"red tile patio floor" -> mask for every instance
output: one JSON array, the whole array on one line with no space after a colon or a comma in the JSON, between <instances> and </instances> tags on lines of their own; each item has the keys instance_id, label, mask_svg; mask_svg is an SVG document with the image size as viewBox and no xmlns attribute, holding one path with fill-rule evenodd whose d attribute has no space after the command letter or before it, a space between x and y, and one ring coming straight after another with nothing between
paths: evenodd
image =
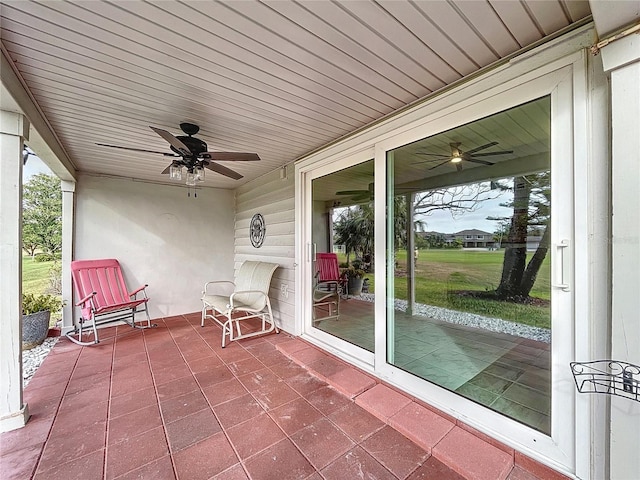
<instances>
[{"instance_id":1,"label":"red tile patio floor","mask_svg":"<svg viewBox=\"0 0 640 480\"><path fill-rule=\"evenodd\" d=\"M354 368L284 332L220 346L220 328L210 323L201 329L199 313L156 320L159 327L142 331L123 326L103 330L100 344L83 348L61 338L24 391L32 417L24 428L0 435L0 476L4 479L126 479L141 478L158 480L239 479L418 479L507 478L514 480L557 478L554 472L539 465L540 478L518 465L519 453L484 441L482 436L405 398L400 402L392 400L399 394ZM531 460L521 455L523 464L531 465ZM475 464L464 466L466 457Z\"/></svg>"}]
</instances>

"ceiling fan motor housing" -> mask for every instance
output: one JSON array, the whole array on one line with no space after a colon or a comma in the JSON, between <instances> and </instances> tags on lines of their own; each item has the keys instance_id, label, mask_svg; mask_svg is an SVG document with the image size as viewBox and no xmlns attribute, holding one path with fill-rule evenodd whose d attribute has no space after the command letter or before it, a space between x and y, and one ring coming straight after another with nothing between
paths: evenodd
<instances>
[{"instance_id":1,"label":"ceiling fan motor housing","mask_svg":"<svg viewBox=\"0 0 640 480\"><path fill-rule=\"evenodd\" d=\"M180 140L190 151L193 157L197 157L208 150L207 144L203 141L197 138L190 136L177 136L176 138ZM171 150L180 155L182 154L174 146L170 146Z\"/></svg>"}]
</instances>

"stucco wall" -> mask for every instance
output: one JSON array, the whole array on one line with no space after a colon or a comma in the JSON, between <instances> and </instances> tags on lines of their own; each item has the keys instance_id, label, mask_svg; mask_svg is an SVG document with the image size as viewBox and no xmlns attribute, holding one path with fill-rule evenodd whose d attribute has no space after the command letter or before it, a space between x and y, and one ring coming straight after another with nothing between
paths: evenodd
<instances>
[{"instance_id":1,"label":"stucco wall","mask_svg":"<svg viewBox=\"0 0 640 480\"><path fill-rule=\"evenodd\" d=\"M246 260L256 260L276 263L281 266L274 273L269 294L276 321L279 327L290 333L295 331L294 311L296 290L295 279L295 217L293 168L289 166L286 178L281 178L281 170L279 169L244 185L236 190L235 249L236 269ZM252 247L249 236L249 227L252 216L257 213L263 214L266 226L266 235L263 245L259 248ZM282 288L283 284L287 293L283 295Z\"/></svg>"},{"instance_id":2,"label":"stucco wall","mask_svg":"<svg viewBox=\"0 0 640 480\"><path fill-rule=\"evenodd\" d=\"M150 298L150 313L152 318L201 311L200 297L203 284L209 280L233 278L234 258L234 196L232 191L206 188L199 190L197 198L187 196L187 188L84 175L80 177L76 192L76 210L75 259L116 258L122 263L127 286L132 289L145 283L149 284L147 291Z\"/></svg>"}]
</instances>

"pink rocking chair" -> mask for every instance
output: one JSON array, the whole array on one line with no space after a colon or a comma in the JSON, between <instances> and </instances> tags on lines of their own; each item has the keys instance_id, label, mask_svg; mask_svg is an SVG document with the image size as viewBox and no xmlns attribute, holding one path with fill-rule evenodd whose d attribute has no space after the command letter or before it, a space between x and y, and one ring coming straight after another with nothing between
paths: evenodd
<instances>
[{"instance_id":1,"label":"pink rocking chair","mask_svg":"<svg viewBox=\"0 0 640 480\"><path fill-rule=\"evenodd\" d=\"M99 339L97 326L111 322L124 321L132 327L137 328L148 328L156 325L151 324L147 306L148 298L145 291L146 285L128 293L120 265L116 259L101 259L99 260L78 260L71 263L72 276L77 296L81 299L75 305L81 307L81 317L72 330L64 334L72 341L80 345L90 345L99 343ZM82 341L83 328L91 328L94 335L93 341ZM145 312L147 326L137 324L135 320L135 314Z\"/></svg>"}]
</instances>

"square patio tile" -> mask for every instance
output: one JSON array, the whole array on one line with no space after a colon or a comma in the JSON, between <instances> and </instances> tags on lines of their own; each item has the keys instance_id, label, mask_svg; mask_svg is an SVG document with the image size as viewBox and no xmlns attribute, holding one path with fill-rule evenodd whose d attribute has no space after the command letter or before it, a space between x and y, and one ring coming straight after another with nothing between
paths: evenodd
<instances>
[{"instance_id":1,"label":"square patio tile","mask_svg":"<svg viewBox=\"0 0 640 480\"><path fill-rule=\"evenodd\" d=\"M86 455L61 464L52 469L44 471L38 471L33 478L35 480L52 480L56 479L73 480L85 480L89 478L103 478L104 456L104 448Z\"/></svg>"},{"instance_id":2,"label":"square patio tile","mask_svg":"<svg viewBox=\"0 0 640 480\"><path fill-rule=\"evenodd\" d=\"M227 363L228 368L231 370L234 375L239 376L253 372L265 368L265 365L261 361L254 357L251 357L241 360Z\"/></svg>"},{"instance_id":3,"label":"square patio tile","mask_svg":"<svg viewBox=\"0 0 640 480\"><path fill-rule=\"evenodd\" d=\"M228 429L227 434L231 442L234 446L241 460L245 460L249 457L284 439L285 435L275 422L266 414L259 415Z\"/></svg>"},{"instance_id":4,"label":"square patio tile","mask_svg":"<svg viewBox=\"0 0 640 480\"><path fill-rule=\"evenodd\" d=\"M284 379L286 383L299 393L300 395L305 396L323 387L327 386L327 383L317 378L304 369L302 372L294 376Z\"/></svg>"},{"instance_id":5,"label":"square patio tile","mask_svg":"<svg viewBox=\"0 0 640 480\"><path fill-rule=\"evenodd\" d=\"M352 367L348 367L337 372L327 378L327 381L335 388L350 398L353 398L357 396L376 385L376 380L360 371Z\"/></svg>"},{"instance_id":6,"label":"square patio tile","mask_svg":"<svg viewBox=\"0 0 640 480\"><path fill-rule=\"evenodd\" d=\"M395 476L364 450L361 447L357 446L341 456L320 472L322 476L325 480L340 480L362 478L369 478L379 480L398 480Z\"/></svg>"},{"instance_id":7,"label":"square patio tile","mask_svg":"<svg viewBox=\"0 0 640 480\"><path fill-rule=\"evenodd\" d=\"M389 424L428 452L450 431L454 428L454 424L448 420L438 415L432 411L414 402L411 402L397 413L389 419Z\"/></svg>"},{"instance_id":8,"label":"square patio tile","mask_svg":"<svg viewBox=\"0 0 640 480\"><path fill-rule=\"evenodd\" d=\"M456 427L447 434L432 450L434 456L443 463L451 467L464 477L479 480L502 480L507 477L513 466L513 456L510 455L494 446L487 443L463 429Z\"/></svg>"},{"instance_id":9,"label":"square patio tile","mask_svg":"<svg viewBox=\"0 0 640 480\"><path fill-rule=\"evenodd\" d=\"M164 422L169 423L180 419L208 407L209 406L201 391L199 390L195 390L184 395L161 401L160 406Z\"/></svg>"},{"instance_id":10,"label":"square patio tile","mask_svg":"<svg viewBox=\"0 0 640 480\"><path fill-rule=\"evenodd\" d=\"M114 444L128 439L129 438L145 432L154 428L162 426L162 421L157 403L115 418L110 418L108 422L108 444Z\"/></svg>"},{"instance_id":11,"label":"square patio tile","mask_svg":"<svg viewBox=\"0 0 640 480\"><path fill-rule=\"evenodd\" d=\"M201 389L221 382L229 380L234 378L233 374L228 367L223 364L212 367L206 371L195 374L195 377Z\"/></svg>"},{"instance_id":12,"label":"square patio tile","mask_svg":"<svg viewBox=\"0 0 640 480\"><path fill-rule=\"evenodd\" d=\"M1 450L1 458L0 460L1 466L0 470L4 478L11 479L28 479L32 478L33 473L41 454L44 442L34 442L23 448L15 448L10 451L5 451L4 444ZM41 438L37 440L45 440Z\"/></svg>"},{"instance_id":13,"label":"square patio tile","mask_svg":"<svg viewBox=\"0 0 640 480\"><path fill-rule=\"evenodd\" d=\"M294 400L269 411L269 414L282 429L289 435L290 435L322 418L323 414L303 398L300 397Z\"/></svg>"},{"instance_id":14,"label":"square patio tile","mask_svg":"<svg viewBox=\"0 0 640 480\"><path fill-rule=\"evenodd\" d=\"M294 400L300 396L297 392L287 385L284 381L280 380L278 383L260 388L252 392L252 393L255 398L266 411Z\"/></svg>"},{"instance_id":15,"label":"square patio tile","mask_svg":"<svg viewBox=\"0 0 640 480\"><path fill-rule=\"evenodd\" d=\"M360 442L385 426L385 423L374 416L361 407L353 403L350 403L329 415L328 418L331 420L357 443Z\"/></svg>"},{"instance_id":16,"label":"square patio tile","mask_svg":"<svg viewBox=\"0 0 640 480\"><path fill-rule=\"evenodd\" d=\"M163 457L169 453L164 431L162 426L142 434L132 437L120 443L108 446L106 457L106 480L112 479L136 469L141 466Z\"/></svg>"},{"instance_id":17,"label":"square patio tile","mask_svg":"<svg viewBox=\"0 0 640 480\"><path fill-rule=\"evenodd\" d=\"M188 447L213 435L221 431L221 427L210 408L206 408L197 412L182 418L165 426L166 433L171 451L173 453Z\"/></svg>"},{"instance_id":18,"label":"square patio tile","mask_svg":"<svg viewBox=\"0 0 640 480\"><path fill-rule=\"evenodd\" d=\"M429 457L429 453L389 426L386 426L374 434L360 444L364 449L384 466L399 478L404 479L425 461Z\"/></svg>"},{"instance_id":19,"label":"square patio tile","mask_svg":"<svg viewBox=\"0 0 640 480\"><path fill-rule=\"evenodd\" d=\"M53 431L48 439L39 464L38 470L48 470L60 464L86 455L97 450L104 449L106 432L106 421L94 422L96 423L86 424L78 429L57 433Z\"/></svg>"},{"instance_id":20,"label":"square patio tile","mask_svg":"<svg viewBox=\"0 0 640 480\"><path fill-rule=\"evenodd\" d=\"M319 420L291 435L291 439L316 469L320 470L326 466L343 453L355 446L355 443L335 425L325 418L320 418Z\"/></svg>"},{"instance_id":21,"label":"square patio tile","mask_svg":"<svg viewBox=\"0 0 640 480\"><path fill-rule=\"evenodd\" d=\"M307 370L295 362L284 357L282 362L269 366L270 370L279 377L285 380L296 376L302 374L308 374Z\"/></svg>"},{"instance_id":22,"label":"square patio tile","mask_svg":"<svg viewBox=\"0 0 640 480\"><path fill-rule=\"evenodd\" d=\"M406 480L465 480L465 478L444 464L434 457L430 457L429 459L409 476Z\"/></svg>"},{"instance_id":23,"label":"square patio tile","mask_svg":"<svg viewBox=\"0 0 640 480\"><path fill-rule=\"evenodd\" d=\"M246 389L241 382L235 379L225 381L203 388L202 391L211 406L215 406L245 395L248 393Z\"/></svg>"},{"instance_id":24,"label":"square patio tile","mask_svg":"<svg viewBox=\"0 0 640 480\"><path fill-rule=\"evenodd\" d=\"M350 401L347 397L328 386L324 386L316 390L305 396L305 397L311 404L325 415L329 415L334 412L342 408L350 403Z\"/></svg>"},{"instance_id":25,"label":"square patio tile","mask_svg":"<svg viewBox=\"0 0 640 480\"><path fill-rule=\"evenodd\" d=\"M220 422L223 428L227 429L233 426L243 422L264 412L263 408L257 402L252 395L247 394L227 402L214 407L214 411Z\"/></svg>"},{"instance_id":26,"label":"square patio tile","mask_svg":"<svg viewBox=\"0 0 640 480\"><path fill-rule=\"evenodd\" d=\"M255 455L245 462L245 467L249 473L252 479L269 480L294 480L305 479L313 474L315 470L313 467L302 454L293 444L290 440L285 439ZM341 477L345 479L350 477Z\"/></svg>"},{"instance_id":27,"label":"square patio tile","mask_svg":"<svg viewBox=\"0 0 640 480\"><path fill-rule=\"evenodd\" d=\"M358 396L355 400L356 404L361 406L377 417L385 421L397 413L403 408L410 404L411 400L407 397L385 385L381 384L377 385Z\"/></svg>"},{"instance_id":28,"label":"square patio tile","mask_svg":"<svg viewBox=\"0 0 640 480\"><path fill-rule=\"evenodd\" d=\"M138 480L142 479L175 480L176 478L170 456L168 455L151 462L127 473L121 476L117 477L117 480Z\"/></svg>"},{"instance_id":29,"label":"square patio tile","mask_svg":"<svg viewBox=\"0 0 640 480\"><path fill-rule=\"evenodd\" d=\"M237 464L211 478L214 480L249 480L249 478L245 472L245 471L241 464Z\"/></svg>"},{"instance_id":30,"label":"square patio tile","mask_svg":"<svg viewBox=\"0 0 640 480\"><path fill-rule=\"evenodd\" d=\"M175 466L179 480L207 480L238 463L238 459L227 439L222 432L220 432L204 440L178 452L174 456Z\"/></svg>"},{"instance_id":31,"label":"square patio tile","mask_svg":"<svg viewBox=\"0 0 640 480\"><path fill-rule=\"evenodd\" d=\"M163 401L183 395L200 389L195 379L192 375L190 375L156 386L159 401Z\"/></svg>"}]
</instances>

